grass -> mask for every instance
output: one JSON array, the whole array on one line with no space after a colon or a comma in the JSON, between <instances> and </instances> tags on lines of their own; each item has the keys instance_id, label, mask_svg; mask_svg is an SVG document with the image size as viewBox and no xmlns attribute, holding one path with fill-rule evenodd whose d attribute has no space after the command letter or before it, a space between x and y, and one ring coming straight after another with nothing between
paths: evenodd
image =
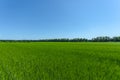
<instances>
[{"instance_id":1,"label":"grass","mask_svg":"<svg viewBox=\"0 0 120 80\"><path fill-rule=\"evenodd\" d=\"M64 43L56 43L49 42L47 43L42 42L40 43L0 43L0 80L119 80L120 78L120 43Z\"/></svg>"}]
</instances>

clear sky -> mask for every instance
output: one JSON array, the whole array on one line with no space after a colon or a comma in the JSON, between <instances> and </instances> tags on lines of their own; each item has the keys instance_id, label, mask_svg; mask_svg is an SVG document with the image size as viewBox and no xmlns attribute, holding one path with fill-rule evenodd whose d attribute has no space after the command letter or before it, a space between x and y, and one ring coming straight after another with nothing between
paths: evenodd
<instances>
[{"instance_id":1,"label":"clear sky","mask_svg":"<svg viewBox=\"0 0 120 80\"><path fill-rule=\"evenodd\" d=\"M33 39L52 38L72 38L79 37L86 38L90 38L98 36L120 36L120 0L0 0L0 39Z\"/></svg>"}]
</instances>

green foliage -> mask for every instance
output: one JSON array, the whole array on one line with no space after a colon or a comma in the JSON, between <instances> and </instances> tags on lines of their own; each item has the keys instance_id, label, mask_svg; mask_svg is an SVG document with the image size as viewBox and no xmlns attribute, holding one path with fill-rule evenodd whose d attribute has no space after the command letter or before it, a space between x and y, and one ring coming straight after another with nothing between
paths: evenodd
<instances>
[{"instance_id":1,"label":"green foliage","mask_svg":"<svg viewBox=\"0 0 120 80\"><path fill-rule=\"evenodd\" d=\"M65 43L56 42L58 43L48 42L43 42L39 43L35 42L37 43L0 43L0 80L119 80L120 78L120 43L73 43L75 42L71 43L67 42L68 43L63 42Z\"/></svg>"},{"instance_id":2,"label":"green foliage","mask_svg":"<svg viewBox=\"0 0 120 80\"><path fill-rule=\"evenodd\" d=\"M108 42L113 40L111 38L107 36L102 36L104 37L97 37L92 39L93 42Z\"/></svg>"},{"instance_id":3,"label":"green foliage","mask_svg":"<svg viewBox=\"0 0 120 80\"><path fill-rule=\"evenodd\" d=\"M79 38L72 38L74 39L65 38L51 39L47 39L33 40L0 40L0 42L120 42L120 36L116 37L113 37L111 38L107 36L99 36L101 37L91 38L93 39Z\"/></svg>"}]
</instances>

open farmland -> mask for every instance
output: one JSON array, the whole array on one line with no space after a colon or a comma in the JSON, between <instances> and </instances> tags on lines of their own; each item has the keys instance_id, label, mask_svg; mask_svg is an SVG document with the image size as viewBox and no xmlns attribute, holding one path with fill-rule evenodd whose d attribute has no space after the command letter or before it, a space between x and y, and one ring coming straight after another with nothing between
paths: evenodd
<instances>
[{"instance_id":1,"label":"open farmland","mask_svg":"<svg viewBox=\"0 0 120 80\"><path fill-rule=\"evenodd\" d=\"M64 43L56 42L57 43L51 42L44 42L38 43L40 42L32 43L9 43L5 42L7 43L0 43L0 80L119 80L120 78L120 43L82 43L62 42Z\"/></svg>"}]
</instances>

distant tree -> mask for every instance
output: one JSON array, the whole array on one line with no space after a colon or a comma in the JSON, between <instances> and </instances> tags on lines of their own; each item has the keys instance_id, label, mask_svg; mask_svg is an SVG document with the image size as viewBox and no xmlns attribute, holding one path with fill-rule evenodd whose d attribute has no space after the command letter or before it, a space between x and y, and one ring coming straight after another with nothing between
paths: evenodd
<instances>
[{"instance_id":1,"label":"distant tree","mask_svg":"<svg viewBox=\"0 0 120 80\"><path fill-rule=\"evenodd\" d=\"M116 37L114 37L113 36L112 41L116 42L120 42L120 36Z\"/></svg>"},{"instance_id":2,"label":"distant tree","mask_svg":"<svg viewBox=\"0 0 120 80\"><path fill-rule=\"evenodd\" d=\"M69 40L72 42L87 42L88 40L84 38L75 38L73 39Z\"/></svg>"},{"instance_id":3,"label":"distant tree","mask_svg":"<svg viewBox=\"0 0 120 80\"><path fill-rule=\"evenodd\" d=\"M100 36L102 37L97 37L92 39L91 41L96 42L107 42L111 41L111 38L107 36Z\"/></svg>"},{"instance_id":4,"label":"distant tree","mask_svg":"<svg viewBox=\"0 0 120 80\"><path fill-rule=\"evenodd\" d=\"M89 40L85 38L72 38L74 39L65 38L51 39L47 39L33 40L0 40L0 42L110 42L108 41L116 42L120 42L120 36L115 37L111 38L107 36L102 36L94 38L93 38Z\"/></svg>"}]
</instances>

